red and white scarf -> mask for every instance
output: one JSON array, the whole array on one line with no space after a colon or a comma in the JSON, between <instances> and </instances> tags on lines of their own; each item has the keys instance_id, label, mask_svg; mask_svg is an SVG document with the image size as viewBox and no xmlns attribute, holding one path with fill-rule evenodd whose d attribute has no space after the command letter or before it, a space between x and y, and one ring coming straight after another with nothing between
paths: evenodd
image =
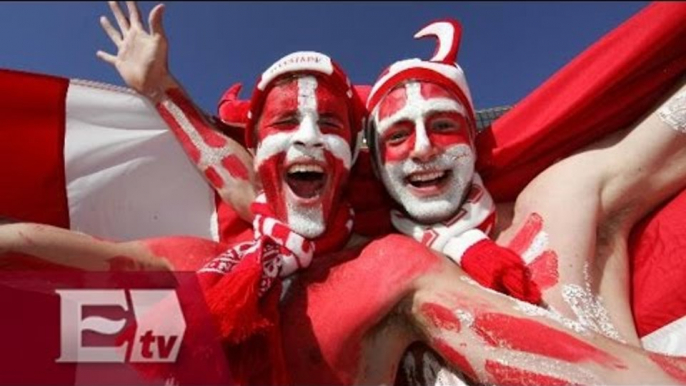
<instances>
[{"instance_id":1,"label":"red and white scarf","mask_svg":"<svg viewBox=\"0 0 686 386\"><path fill-rule=\"evenodd\" d=\"M495 224L496 219L495 204L490 194L485 188L479 175L475 172L469 192L463 204L454 216L447 220L428 225L418 223L410 218L404 213L398 210L391 210L391 221L395 228L402 233L412 237L416 240L436 251L445 253L445 247L451 239L458 236L471 229L479 229L486 234L490 234Z\"/></svg>"},{"instance_id":2,"label":"red and white scarf","mask_svg":"<svg viewBox=\"0 0 686 386\"><path fill-rule=\"evenodd\" d=\"M495 244L488 236L495 226L496 218L495 205L491 196L485 188L479 175L475 173L467 196L464 203L452 218L435 224L428 225L417 223L398 210L391 211L391 221L396 229L436 251L441 252L457 264L469 275L481 285L534 304L540 303L541 299L540 289L532 279L530 272L520 255L509 249Z\"/></svg>"},{"instance_id":3,"label":"red and white scarf","mask_svg":"<svg viewBox=\"0 0 686 386\"><path fill-rule=\"evenodd\" d=\"M340 203L327 227L326 232L317 238L310 240L294 232L285 224L276 219L264 196L260 195L251 206L255 218L253 222L255 240L234 246L205 265L198 273L208 307L218 326L220 335L226 347L232 376L238 384L282 384L288 382L281 344L278 304L281 293L281 280L301 269L307 268L316 256L343 248L350 238L353 222L353 211L347 203Z\"/></svg>"}]
</instances>

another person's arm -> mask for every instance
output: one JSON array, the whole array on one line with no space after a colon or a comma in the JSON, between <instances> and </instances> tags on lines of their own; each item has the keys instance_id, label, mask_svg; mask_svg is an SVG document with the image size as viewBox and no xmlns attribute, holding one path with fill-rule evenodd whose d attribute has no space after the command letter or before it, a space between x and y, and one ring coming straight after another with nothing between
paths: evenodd
<instances>
[{"instance_id":1,"label":"another person's arm","mask_svg":"<svg viewBox=\"0 0 686 386\"><path fill-rule=\"evenodd\" d=\"M662 120L658 111L676 102L686 111L686 98L680 103L677 96L686 91L686 78L632 126L612 134L552 165L533 180L517 198L513 225L496 240L515 249L549 253L543 264L531 263L533 273L547 279L547 287L543 289L543 298L546 304L565 315L595 326L608 336L640 346L631 308L631 275L628 244L631 230L640 219L686 186L686 135Z\"/></svg>"},{"instance_id":2,"label":"another person's arm","mask_svg":"<svg viewBox=\"0 0 686 386\"><path fill-rule=\"evenodd\" d=\"M14 223L0 226L0 260L12 253L18 253L34 257L43 261L68 267L89 271L164 271L171 270L172 266L167 259L157 256L142 242L137 241L117 243L98 239L82 233L48 225L28 223Z\"/></svg>"},{"instance_id":3,"label":"another person's arm","mask_svg":"<svg viewBox=\"0 0 686 386\"><path fill-rule=\"evenodd\" d=\"M252 217L249 207L256 195L255 188L256 179L254 174L252 157L244 147L221 132L213 126L202 111L196 106L180 84L171 74L168 67L168 42L162 24L163 4L159 4L152 9L149 16L149 32L143 25L137 5L133 2L126 2L130 18L126 17L117 2L110 1L109 4L116 21L118 29L103 15L100 19L101 25L118 49L117 54L113 55L102 51L96 52L99 58L115 67L127 85L147 98L153 103L180 143L186 153L206 179L226 202L230 204L243 219L250 221Z\"/></svg>"},{"instance_id":4,"label":"another person's arm","mask_svg":"<svg viewBox=\"0 0 686 386\"><path fill-rule=\"evenodd\" d=\"M407 312L420 337L451 365L478 383L518 385L608 384L672 384L686 381L686 359L652 353L606 338L583 327L578 323L541 308L486 290L472 282L458 267L445 264L445 268L416 280L416 289L408 301Z\"/></svg>"}]
</instances>

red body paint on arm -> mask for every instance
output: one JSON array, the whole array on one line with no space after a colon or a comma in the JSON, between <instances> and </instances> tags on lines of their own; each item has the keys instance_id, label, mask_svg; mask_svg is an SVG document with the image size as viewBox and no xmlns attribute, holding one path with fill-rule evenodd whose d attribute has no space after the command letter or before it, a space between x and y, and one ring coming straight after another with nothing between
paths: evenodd
<instances>
[{"instance_id":1,"label":"red body paint on arm","mask_svg":"<svg viewBox=\"0 0 686 386\"><path fill-rule=\"evenodd\" d=\"M174 134L184 150L191 160L192 161L197 164L200 160L201 157L199 149L194 145L189 136L179 125L174 117L169 111L158 104L157 109L162 118Z\"/></svg>"},{"instance_id":2,"label":"red body paint on arm","mask_svg":"<svg viewBox=\"0 0 686 386\"><path fill-rule=\"evenodd\" d=\"M528 266L532 274L532 279L538 286L541 291L555 286L559 281L558 258L557 254L551 250L545 250L533 259L527 258L530 262ZM536 238L543 233L543 219L538 213L532 213L528 217L525 223L509 244L509 248L522 257L531 248Z\"/></svg>"},{"instance_id":3,"label":"red body paint on arm","mask_svg":"<svg viewBox=\"0 0 686 386\"><path fill-rule=\"evenodd\" d=\"M559 282L558 261L557 255L552 249L544 252L533 260L529 265L532 276L532 280L536 283L541 291L553 287Z\"/></svg>"},{"instance_id":4,"label":"red body paint on arm","mask_svg":"<svg viewBox=\"0 0 686 386\"><path fill-rule=\"evenodd\" d=\"M157 104L156 108L196 167L203 173L210 184L216 189L222 189L233 180L240 181L249 181L249 173L248 168L235 153L235 149L231 148L229 139L219 133L207 122L189 99L178 89L167 90L168 99Z\"/></svg>"},{"instance_id":5,"label":"red body paint on arm","mask_svg":"<svg viewBox=\"0 0 686 386\"><path fill-rule=\"evenodd\" d=\"M170 89L166 93L172 101L174 103L181 109L190 123L201 137L203 142L209 146L215 148L220 148L226 145L226 138L223 137L210 126L205 121L198 111L193 105L191 101L178 89Z\"/></svg>"},{"instance_id":6,"label":"red body paint on arm","mask_svg":"<svg viewBox=\"0 0 686 386\"><path fill-rule=\"evenodd\" d=\"M207 180L216 188L220 189L224 187L224 181L214 168L210 166L206 168L204 174Z\"/></svg>"},{"instance_id":7,"label":"red body paint on arm","mask_svg":"<svg viewBox=\"0 0 686 386\"><path fill-rule=\"evenodd\" d=\"M487 360L485 364L485 369L493 378L492 382L501 386L529 385L546 386L561 386L574 385L571 382L561 379L545 375L539 374L525 370L501 364L493 361Z\"/></svg>"},{"instance_id":8,"label":"red body paint on arm","mask_svg":"<svg viewBox=\"0 0 686 386\"><path fill-rule=\"evenodd\" d=\"M235 155L231 154L224 158L221 163L224 167L231 175L233 177L240 180L248 180L249 178L248 170L241 160Z\"/></svg>"},{"instance_id":9,"label":"red body paint on arm","mask_svg":"<svg viewBox=\"0 0 686 386\"><path fill-rule=\"evenodd\" d=\"M440 305L431 303L422 304L421 310L422 314L430 320L436 328L451 330L455 332L459 332L461 328L461 323L450 310Z\"/></svg>"},{"instance_id":10,"label":"red body paint on arm","mask_svg":"<svg viewBox=\"0 0 686 386\"><path fill-rule=\"evenodd\" d=\"M483 313L475 316L475 331L489 344L498 347L503 346L519 351L543 355L554 358L576 363L586 361L592 361L609 368L622 368L626 367L620 360L601 350L566 333L533 320L521 318L499 313Z\"/></svg>"},{"instance_id":11,"label":"red body paint on arm","mask_svg":"<svg viewBox=\"0 0 686 386\"><path fill-rule=\"evenodd\" d=\"M536 213L530 214L525 223L509 244L509 248L513 250L516 254L522 255L531 245L536 235L542 231L543 223L541 216Z\"/></svg>"},{"instance_id":12,"label":"red body paint on arm","mask_svg":"<svg viewBox=\"0 0 686 386\"><path fill-rule=\"evenodd\" d=\"M473 368L466 357L453 348L449 343L439 338L434 340L433 343L436 350L455 368L463 373L472 380L477 381L478 379Z\"/></svg>"},{"instance_id":13,"label":"red body paint on arm","mask_svg":"<svg viewBox=\"0 0 686 386\"><path fill-rule=\"evenodd\" d=\"M686 383L686 358L681 358L671 357L655 353L648 353L650 359L660 367L664 371L670 376L679 382Z\"/></svg>"}]
</instances>

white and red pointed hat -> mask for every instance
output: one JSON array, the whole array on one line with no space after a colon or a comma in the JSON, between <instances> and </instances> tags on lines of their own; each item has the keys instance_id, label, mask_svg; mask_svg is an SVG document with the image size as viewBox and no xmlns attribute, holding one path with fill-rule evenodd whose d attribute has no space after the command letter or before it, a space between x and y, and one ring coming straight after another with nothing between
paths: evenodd
<instances>
[{"instance_id":1,"label":"white and red pointed hat","mask_svg":"<svg viewBox=\"0 0 686 386\"><path fill-rule=\"evenodd\" d=\"M297 74L310 74L324 79L345 96L347 100L349 109L352 137L353 160L355 159L362 141L362 129L365 123L366 111L363 100L340 66L325 54L312 51L299 51L287 55L278 60L267 69L259 78L249 101L239 99L238 95L241 89L241 84L234 84L224 94L219 104L219 117L227 125L245 128L245 143L248 148L254 149L256 145L254 132L255 126L263 108L266 97L278 80Z\"/></svg>"},{"instance_id":2,"label":"white and red pointed hat","mask_svg":"<svg viewBox=\"0 0 686 386\"><path fill-rule=\"evenodd\" d=\"M443 19L432 22L415 34L414 38L420 38L432 36L437 38L437 47L431 59L423 60L416 58L397 61L384 70L372 88L367 101L367 110L371 115L385 95L398 85L411 80L431 82L443 86L454 94L467 110L471 133L473 139L476 131L474 108L468 84L463 69L456 63L462 29L460 23L453 19Z\"/></svg>"}]
</instances>

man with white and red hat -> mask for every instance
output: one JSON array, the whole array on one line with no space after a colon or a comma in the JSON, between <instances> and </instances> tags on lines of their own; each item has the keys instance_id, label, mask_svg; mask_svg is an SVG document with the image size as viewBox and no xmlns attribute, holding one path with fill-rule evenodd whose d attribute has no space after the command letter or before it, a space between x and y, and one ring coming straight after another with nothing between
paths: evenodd
<instances>
[{"instance_id":1,"label":"man with white and red hat","mask_svg":"<svg viewBox=\"0 0 686 386\"><path fill-rule=\"evenodd\" d=\"M471 95L463 69L455 62L461 36L461 25L455 20L442 20L430 24L417 33L415 37L437 36L439 42L435 55L429 60L411 59L399 61L388 67L373 86L369 95L367 105L370 115L370 126L367 137L375 169L390 195L400 205L400 210L391 210L391 220L395 228L456 261L481 284L532 302L538 302L538 288L528 277L528 273L520 257L509 249L498 246L486 237L494 228L496 221L496 206L475 169L476 157L476 119Z\"/></svg>"},{"instance_id":2,"label":"man with white and red hat","mask_svg":"<svg viewBox=\"0 0 686 386\"><path fill-rule=\"evenodd\" d=\"M560 118L556 126L565 127L564 120L580 122L575 129L587 144L575 153L560 151L558 158L566 157L536 177L520 192L515 204L504 202L495 205L477 172L477 150L489 151L490 163L498 156L490 148L499 146L490 136L480 143L475 131L473 103L462 69L455 63L460 36L460 26L456 21L446 20L433 23L421 30L415 37L434 35L440 40L436 52L430 60L413 59L396 62L384 71L372 89L367 105L370 111L369 144L377 174L400 208L391 212L391 220L396 229L445 254L463 267L483 265L490 272L493 257L514 253L528 264L533 280L543 292L543 301L552 312L612 339L639 345L630 307L627 243L630 230L643 216L686 185L686 174L683 169L685 139L683 135L685 83L675 75L672 88L661 94L636 117L622 126L612 117L603 119L602 107L568 99L560 110L544 115L553 89L568 98L574 99L571 82L561 76L574 77L567 72L552 80L546 89L547 101L543 90L522 104L529 113L534 132L545 123ZM668 6L653 5L642 18L659 18ZM422 355L412 357L412 375L427 370L416 362ZM627 35L636 34L637 25L628 25L620 30ZM587 135L594 128L609 134L604 137ZM559 143L560 133L548 133L546 139ZM665 67L663 74L678 73L676 67ZM531 173L514 165L511 173ZM596 48L583 58L600 56ZM548 158L544 150L531 150ZM618 51L633 52L631 48L621 47ZM495 222L495 212L505 221ZM526 127L508 128L527 132ZM497 244L487 238L489 231ZM616 76L627 76L625 69ZM510 181L524 180L515 176ZM604 43L611 46L609 37Z\"/></svg>"}]
</instances>

